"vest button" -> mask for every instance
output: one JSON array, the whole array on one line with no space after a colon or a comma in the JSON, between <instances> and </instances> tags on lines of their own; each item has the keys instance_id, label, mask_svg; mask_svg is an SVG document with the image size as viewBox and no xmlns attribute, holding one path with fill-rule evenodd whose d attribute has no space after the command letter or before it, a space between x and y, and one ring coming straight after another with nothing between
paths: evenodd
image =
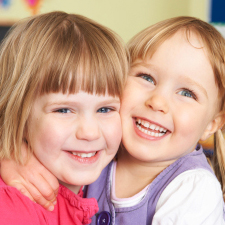
<instances>
[{"instance_id":1,"label":"vest button","mask_svg":"<svg viewBox=\"0 0 225 225\"><path fill-rule=\"evenodd\" d=\"M111 217L110 213L106 211L101 211L103 212L99 213L97 220L97 225L110 225L111 221Z\"/></svg>"}]
</instances>

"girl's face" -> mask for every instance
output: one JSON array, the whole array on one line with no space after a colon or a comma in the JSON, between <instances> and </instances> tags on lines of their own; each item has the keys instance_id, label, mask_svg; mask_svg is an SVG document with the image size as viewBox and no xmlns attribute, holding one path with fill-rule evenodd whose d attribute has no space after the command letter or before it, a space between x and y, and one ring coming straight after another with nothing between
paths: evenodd
<instances>
[{"instance_id":1,"label":"girl's face","mask_svg":"<svg viewBox=\"0 0 225 225\"><path fill-rule=\"evenodd\" d=\"M220 117L216 117L218 110L218 89L215 83L214 74L204 48L200 48L202 44L197 35L191 33L190 40L189 44L183 31L179 31L169 39L159 46L157 50L152 57L144 60L136 60L133 64L131 68L122 101L121 112L123 135L123 143L130 156L140 161L151 163L156 163L157 166L170 164L175 160L184 155L193 151L200 138L205 139L219 127ZM196 48L190 44L191 42Z\"/></svg>"},{"instance_id":2,"label":"girl's face","mask_svg":"<svg viewBox=\"0 0 225 225\"><path fill-rule=\"evenodd\" d=\"M90 94L81 91L76 94L71 94L53 93L42 95L35 100L28 122L28 128L29 136L28 141L35 154L39 161L61 181L73 185L84 185L94 182L98 177L103 169L114 157L118 149L121 139L122 132L121 129L121 122L119 112L120 106L120 102L119 98L114 97L107 95L100 95Z\"/></svg>"}]
</instances>

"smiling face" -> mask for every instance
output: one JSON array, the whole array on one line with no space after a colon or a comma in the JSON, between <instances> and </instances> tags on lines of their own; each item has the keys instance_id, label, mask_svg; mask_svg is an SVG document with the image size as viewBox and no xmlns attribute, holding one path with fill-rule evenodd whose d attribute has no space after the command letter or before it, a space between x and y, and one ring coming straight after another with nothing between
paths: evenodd
<instances>
[{"instance_id":1,"label":"smiling face","mask_svg":"<svg viewBox=\"0 0 225 225\"><path fill-rule=\"evenodd\" d=\"M151 58L147 58L144 60L136 60L132 65L122 100L121 113L123 136L122 142L130 156L142 162L155 163L160 166L160 162L162 163L169 164L180 157L194 150L199 139L205 139L219 127L219 117L215 117L218 112L218 89L216 85L213 71L205 52L204 48L198 48L203 45L198 36L191 32L190 37L189 44L184 31L178 31L172 37L161 44Z\"/></svg>"},{"instance_id":2,"label":"smiling face","mask_svg":"<svg viewBox=\"0 0 225 225\"><path fill-rule=\"evenodd\" d=\"M28 141L36 156L40 162L60 180L65 183L76 185L84 185L94 182L98 177L103 169L114 157L118 149L121 139L122 132L119 112L120 106L120 102L119 98L114 97L107 95L95 95L80 91L76 94L51 93L42 95L35 100L28 122Z\"/></svg>"}]
</instances>

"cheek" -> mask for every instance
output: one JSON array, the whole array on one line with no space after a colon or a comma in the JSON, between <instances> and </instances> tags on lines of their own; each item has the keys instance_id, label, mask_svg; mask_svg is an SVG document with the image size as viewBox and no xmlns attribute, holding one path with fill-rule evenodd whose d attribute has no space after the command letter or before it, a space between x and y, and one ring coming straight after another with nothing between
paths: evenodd
<instances>
[{"instance_id":1,"label":"cheek","mask_svg":"<svg viewBox=\"0 0 225 225\"><path fill-rule=\"evenodd\" d=\"M127 118L129 118L126 116L128 116L130 112L138 106L140 107L140 103L144 102L143 101L143 99L141 100L137 98L142 95L133 95L132 91L131 93L124 93L126 94L122 99L120 111L120 114L122 121Z\"/></svg>"},{"instance_id":2,"label":"cheek","mask_svg":"<svg viewBox=\"0 0 225 225\"><path fill-rule=\"evenodd\" d=\"M180 113L174 114L175 118L174 119L176 122L175 126L175 130L179 130L179 133L184 136L185 135L186 137L195 136L197 139L200 138L208 123L210 116L206 109L201 109L195 110L197 109L192 108L192 110L183 108L183 109L178 112Z\"/></svg>"},{"instance_id":3,"label":"cheek","mask_svg":"<svg viewBox=\"0 0 225 225\"><path fill-rule=\"evenodd\" d=\"M122 99L120 110L120 115L122 115L127 112L125 111L129 109L127 108L131 107L129 105L129 101L130 103L129 97L125 97L125 95Z\"/></svg>"},{"instance_id":4,"label":"cheek","mask_svg":"<svg viewBox=\"0 0 225 225\"><path fill-rule=\"evenodd\" d=\"M103 134L107 145L109 150L110 150L110 154L115 154L119 147L122 137L122 132L120 116L118 115L113 119L111 123L108 123L102 126L104 129Z\"/></svg>"},{"instance_id":5,"label":"cheek","mask_svg":"<svg viewBox=\"0 0 225 225\"><path fill-rule=\"evenodd\" d=\"M134 85L132 81L128 81L126 85L125 89L123 93L123 95L121 103L121 107L120 112L126 111L127 110L131 108L135 105L136 105L137 99L138 96L142 96L141 95L139 88Z\"/></svg>"},{"instance_id":6,"label":"cheek","mask_svg":"<svg viewBox=\"0 0 225 225\"><path fill-rule=\"evenodd\" d=\"M34 151L40 151L42 150L46 152L46 151L50 151L58 146L59 143L62 137L62 133L61 135L62 129L57 129L57 125L48 121L35 120L32 124L33 125L30 130L30 139L31 143L30 144Z\"/></svg>"}]
</instances>

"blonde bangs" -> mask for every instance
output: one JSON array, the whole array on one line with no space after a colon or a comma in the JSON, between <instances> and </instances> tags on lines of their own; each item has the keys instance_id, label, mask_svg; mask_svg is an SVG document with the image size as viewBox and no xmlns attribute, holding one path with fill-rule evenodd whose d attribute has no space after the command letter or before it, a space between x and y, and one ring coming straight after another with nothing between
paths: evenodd
<instances>
[{"instance_id":1,"label":"blonde bangs","mask_svg":"<svg viewBox=\"0 0 225 225\"><path fill-rule=\"evenodd\" d=\"M110 30L102 29L100 33L94 25L88 28L79 23L79 18L76 21L76 27L71 23L72 29L62 30L62 34L58 32L52 35L51 39L47 45L52 47L48 49L48 53L42 56L43 65L40 72L42 74L42 78L38 87L40 94L52 92L75 93L79 92L81 90L90 93L103 94L108 93L109 95L121 97L125 82L128 68L128 55L124 48L112 34ZM69 31L71 34L67 35Z\"/></svg>"},{"instance_id":2,"label":"blonde bangs","mask_svg":"<svg viewBox=\"0 0 225 225\"><path fill-rule=\"evenodd\" d=\"M173 23L173 19L174 18L159 22L147 28L140 32L131 39L128 43L128 49L130 56L131 63L138 59L144 59L147 57L151 58L151 57L155 52L158 46L163 43L163 42L174 34L179 28L175 28L174 24Z\"/></svg>"}]
</instances>

